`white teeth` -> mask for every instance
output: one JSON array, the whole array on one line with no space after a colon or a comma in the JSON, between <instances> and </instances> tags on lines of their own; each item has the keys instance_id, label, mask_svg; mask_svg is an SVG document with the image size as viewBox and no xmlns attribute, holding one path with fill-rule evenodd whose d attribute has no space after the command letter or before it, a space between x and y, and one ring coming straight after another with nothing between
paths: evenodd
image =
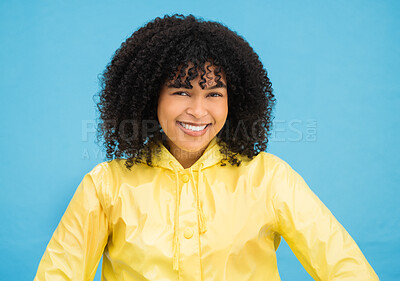
<instances>
[{"instance_id":1,"label":"white teeth","mask_svg":"<svg viewBox=\"0 0 400 281\"><path fill-rule=\"evenodd\" d=\"M194 126L180 122L179 122L184 128L194 131L200 131L204 129L206 129L204 128L208 125L198 126Z\"/></svg>"}]
</instances>

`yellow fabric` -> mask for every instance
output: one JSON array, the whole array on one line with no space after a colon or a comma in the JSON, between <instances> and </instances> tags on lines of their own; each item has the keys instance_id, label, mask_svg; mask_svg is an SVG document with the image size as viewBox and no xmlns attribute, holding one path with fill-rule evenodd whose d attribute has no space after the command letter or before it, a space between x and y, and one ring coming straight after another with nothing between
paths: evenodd
<instances>
[{"instance_id":1,"label":"yellow fabric","mask_svg":"<svg viewBox=\"0 0 400 281\"><path fill-rule=\"evenodd\" d=\"M298 174L286 162L271 154L263 152L252 160L244 158L241 167L231 166L227 161L225 166L220 165L222 157L215 137L200 159L190 168L184 169L166 148L162 147L161 157L153 156L154 168L143 164L133 166L131 171L126 170L123 159L99 164L83 178L49 243L40 263L35 280L93 280L100 258L103 253L102 280L110 281L157 280L219 280L223 281L266 280L273 281L280 280L275 253L282 235L310 275L316 280L379 280L377 276L354 241Z\"/></svg>"}]
</instances>

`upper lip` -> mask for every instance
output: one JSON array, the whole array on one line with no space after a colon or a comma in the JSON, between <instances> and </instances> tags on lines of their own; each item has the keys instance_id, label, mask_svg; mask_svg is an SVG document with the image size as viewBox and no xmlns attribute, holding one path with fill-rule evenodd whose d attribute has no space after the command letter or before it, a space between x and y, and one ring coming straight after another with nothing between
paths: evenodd
<instances>
[{"instance_id":1,"label":"upper lip","mask_svg":"<svg viewBox=\"0 0 400 281\"><path fill-rule=\"evenodd\" d=\"M210 124L211 123L197 123L199 124L195 123L182 121L177 121L179 122L195 126L202 126Z\"/></svg>"}]
</instances>

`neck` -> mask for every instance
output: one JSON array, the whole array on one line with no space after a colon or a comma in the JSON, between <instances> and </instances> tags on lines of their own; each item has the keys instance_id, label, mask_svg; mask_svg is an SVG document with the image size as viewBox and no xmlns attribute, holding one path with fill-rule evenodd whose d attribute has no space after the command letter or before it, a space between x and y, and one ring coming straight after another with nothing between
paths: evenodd
<instances>
[{"instance_id":1,"label":"neck","mask_svg":"<svg viewBox=\"0 0 400 281\"><path fill-rule=\"evenodd\" d=\"M181 149L173 144L173 142L168 142L169 150L171 153L177 160L182 166L184 169L189 168L201 157L206 148L206 147L198 151L192 152L186 151Z\"/></svg>"}]
</instances>

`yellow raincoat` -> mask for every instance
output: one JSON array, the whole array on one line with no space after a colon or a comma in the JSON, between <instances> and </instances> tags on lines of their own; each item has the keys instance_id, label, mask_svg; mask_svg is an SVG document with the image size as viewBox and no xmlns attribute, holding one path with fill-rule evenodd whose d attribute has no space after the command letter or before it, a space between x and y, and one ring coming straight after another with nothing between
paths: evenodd
<instances>
[{"instance_id":1,"label":"yellow raincoat","mask_svg":"<svg viewBox=\"0 0 400 281\"><path fill-rule=\"evenodd\" d=\"M93 280L100 259L103 254L102 280L114 281L159 280L205 280L229 281L262 280L275 281L280 280L275 252L282 236L310 275L316 280L379 280L375 273L352 238L296 172L286 162L271 154L263 152L251 160L244 158L240 167L232 166L228 163L224 166L219 165L222 157L215 137L210 143L200 159L190 168L184 169L166 148L162 147L161 157L153 156L154 168L143 164L133 166L130 172L125 168L123 159L100 163L83 178L49 243L40 263L35 280Z\"/></svg>"}]
</instances>

